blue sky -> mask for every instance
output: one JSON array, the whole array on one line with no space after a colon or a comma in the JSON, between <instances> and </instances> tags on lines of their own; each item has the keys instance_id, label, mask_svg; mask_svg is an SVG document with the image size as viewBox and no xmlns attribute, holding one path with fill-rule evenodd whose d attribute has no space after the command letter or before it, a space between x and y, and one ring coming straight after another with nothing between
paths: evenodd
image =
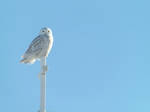
<instances>
[{"instance_id":1,"label":"blue sky","mask_svg":"<svg viewBox=\"0 0 150 112\"><path fill-rule=\"evenodd\" d=\"M47 60L49 68L47 75L47 112L149 112L150 110L150 64L150 54L149 50L150 46L149 42L150 40L150 21L149 8L150 1L146 0L83 0L58 0L16 0L10 1L6 0L0 2L0 32L0 49L1 53L0 64L1 71L0 82L0 109L4 112L36 112L39 108L40 92L40 82L37 77L40 67L39 61L32 65L19 64L20 57L27 48L30 43L38 34L40 29L46 26L52 29L54 37L54 45L52 51Z\"/></svg>"}]
</instances>

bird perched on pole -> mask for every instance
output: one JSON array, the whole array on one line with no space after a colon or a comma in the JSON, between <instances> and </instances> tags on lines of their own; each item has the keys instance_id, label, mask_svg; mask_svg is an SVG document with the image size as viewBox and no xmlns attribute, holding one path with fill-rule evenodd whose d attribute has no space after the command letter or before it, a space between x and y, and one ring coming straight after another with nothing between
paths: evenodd
<instances>
[{"instance_id":1,"label":"bird perched on pole","mask_svg":"<svg viewBox=\"0 0 150 112\"><path fill-rule=\"evenodd\" d=\"M41 83L40 87L41 87L40 91L41 95L40 100L41 98L40 103L40 112L46 112L46 73L48 68L46 64L46 59L52 47L53 43L53 37L52 32L49 28L45 27L40 30L39 36L36 37L31 43L29 47L26 51L22 57L21 63L29 63L33 64L35 61L39 59L41 64L41 73L40 71L39 76Z\"/></svg>"},{"instance_id":2,"label":"bird perched on pole","mask_svg":"<svg viewBox=\"0 0 150 112\"><path fill-rule=\"evenodd\" d=\"M41 29L39 34L40 35L36 37L31 43L29 47L26 51L22 57L22 60L19 62L27 64L28 63L33 64L37 59L41 60L42 58L46 58L48 55L52 47L53 43L53 37L52 32L50 28L45 27Z\"/></svg>"}]
</instances>

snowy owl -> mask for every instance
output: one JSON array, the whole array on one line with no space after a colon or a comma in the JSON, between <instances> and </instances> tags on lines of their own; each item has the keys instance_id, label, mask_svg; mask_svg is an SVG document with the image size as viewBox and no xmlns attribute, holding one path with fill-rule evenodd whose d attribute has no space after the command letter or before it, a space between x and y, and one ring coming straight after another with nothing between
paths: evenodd
<instances>
[{"instance_id":1,"label":"snowy owl","mask_svg":"<svg viewBox=\"0 0 150 112\"><path fill-rule=\"evenodd\" d=\"M29 63L33 64L38 58L39 60L43 58L43 57L45 58L47 57L52 47L53 43L53 37L51 29L50 29L46 27L44 29L43 27L40 31L39 36L36 37L31 43L29 47L26 51L22 57L23 59L19 62L24 63Z\"/></svg>"}]
</instances>

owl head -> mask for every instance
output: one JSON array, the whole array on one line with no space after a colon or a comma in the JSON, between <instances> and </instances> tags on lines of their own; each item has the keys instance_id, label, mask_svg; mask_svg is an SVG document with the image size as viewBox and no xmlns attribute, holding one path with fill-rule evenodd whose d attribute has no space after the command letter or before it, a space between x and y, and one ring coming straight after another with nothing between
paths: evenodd
<instances>
[{"instance_id":1,"label":"owl head","mask_svg":"<svg viewBox=\"0 0 150 112\"><path fill-rule=\"evenodd\" d=\"M52 35L52 32L50 28L46 27L42 28L40 31L40 35Z\"/></svg>"}]
</instances>

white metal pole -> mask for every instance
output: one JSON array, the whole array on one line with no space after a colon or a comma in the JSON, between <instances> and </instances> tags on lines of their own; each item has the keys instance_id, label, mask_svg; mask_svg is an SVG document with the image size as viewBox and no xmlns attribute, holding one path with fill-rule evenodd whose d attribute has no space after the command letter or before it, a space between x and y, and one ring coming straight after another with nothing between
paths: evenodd
<instances>
[{"instance_id":1,"label":"white metal pole","mask_svg":"<svg viewBox=\"0 0 150 112\"><path fill-rule=\"evenodd\" d=\"M40 112L46 112L46 76L47 68L46 61L46 57L42 58L41 58L40 62L41 66L40 82Z\"/></svg>"}]
</instances>

